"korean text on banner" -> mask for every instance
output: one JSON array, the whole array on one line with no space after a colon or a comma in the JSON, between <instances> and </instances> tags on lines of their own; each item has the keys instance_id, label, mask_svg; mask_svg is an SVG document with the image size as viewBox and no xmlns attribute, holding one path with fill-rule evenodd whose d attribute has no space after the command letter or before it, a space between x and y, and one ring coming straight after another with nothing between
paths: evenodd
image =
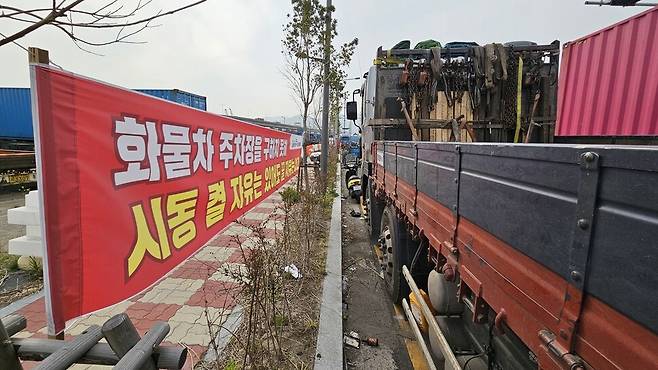
<instances>
[{"instance_id":1,"label":"korean text on banner","mask_svg":"<svg viewBox=\"0 0 658 370\"><path fill-rule=\"evenodd\" d=\"M279 187L296 172L301 151L300 137L200 111L41 65L31 65L35 131L44 231L47 253L45 262L47 306L50 334L61 332L68 320L122 301L147 288L200 248L219 231L253 207Z\"/></svg>"}]
</instances>

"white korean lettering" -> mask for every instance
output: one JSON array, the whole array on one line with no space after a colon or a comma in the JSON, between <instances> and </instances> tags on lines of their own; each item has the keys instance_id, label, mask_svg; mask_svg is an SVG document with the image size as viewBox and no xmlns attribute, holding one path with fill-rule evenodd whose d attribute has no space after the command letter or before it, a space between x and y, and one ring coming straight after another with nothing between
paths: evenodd
<instances>
[{"instance_id":1,"label":"white korean lettering","mask_svg":"<svg viewBox=\"0 0 658 370\"><path fill-rule=\"evenodd\" d=\"M245 164L253 164L254 162L254 136L252 135L246 135L244 141L243 145L244 153L244 160Z\"/></svg>"},{"instance_id":2,"label":"white korean lettering","mask_svg":"<svg viewBox=\"0 0 658 370\"><path fill-rule=\"evenodd\" d=\"M233 158L233 145L232 143L234 135L233 133L225 132L221 132L220 137L219 153L219 157L220 161L224 161L224 169L229 169L229 163Z\"/></svg>"},{"instance_id":3,"label":"white korean lettering","mask_svg":"<svg viewBox=\"0 0 658 370\"><path fill-rule=\"evenodd\" d=\"M244 140L244 136L241 134L237 134L235 137L234 144L235 148L233 162L235 164L237 163L241 165L244 165L244 146L243 144Z\"/></svg>"},{"instance_id":4,"label":"white korean lettering","mask_svg":"<svg viewBox=\"0 0 658 370\"><path fill-rule=\"evenodd\" d=\"M285 157L287 152L287 147L288 141L284 139L280 139L279 154L280 157Z\"/></svg>"},{"instance_id":5,"label":"white korean lettering","mask_svg":"<svg viewBox=\"0 0 658 370\"><path fill-rule=\"evenodd\" d=\"M193 161L193 171L196 172L199 167L201 167L208 172L212 172L212 157L214 153L214 146L212 142L213 130L208 130L205 134L202 128L200 128L192 134L192 140L196 145L197 149L195 157ZM206 149L204 152L204 144Z\"/></svg>"},{"instance_id":6,"label":"white korean lettering","mask_svg":"<svg viewBox=\"0 0 658 370\"><path fill-rule=\"evenodd\" d=\"M173 179L191 175L190 160L191 147L189 133L189 127L170 124L163 124L162 126L164 141L162 148L165 167L166 179Z\"/></svg>"},{"instance_id":7,"label":"white korean lettering","mask_svg":"<svg viewBox=\"0 0 658 370\"><path fill-rule=\"evenodd\" d=\"M254 146L253 151L254 159L254 163L259 163L261 162L262 148L262 137L260 136L256 136L254 140Z\"/></svg>"},{"instance_id":8,"label":"white korean lettering","mask_svg":"<svg viewBox=\"0 0 658 370\"><path fill-rule=\"evenodd\" d=\"M161 144L159 144L156 130L154 122L138 123L136 119L132 117L123 117L123 120L115 120L115 133L119 135L116 140L117 151L121 160L127 163L126 170L114 173L114 182L116 186L142 181L156 181L160 180L160 171L157 157L161 154ZM142 162L148 158L148 167L142 167Z\"/></svg>"},{"instance_id":9,"label":"white korean lettering","mask_svg":"<svg viewBox=\"0 0 658 370\"><path fill-rule=\"evenodd\" d=\"M264 138L265 145L263 147L263 153L265 161L268 161L266 160L270 159L269 154L269 148L270 138L266 137L267 138Z\"/></svg>"}]
</instances>

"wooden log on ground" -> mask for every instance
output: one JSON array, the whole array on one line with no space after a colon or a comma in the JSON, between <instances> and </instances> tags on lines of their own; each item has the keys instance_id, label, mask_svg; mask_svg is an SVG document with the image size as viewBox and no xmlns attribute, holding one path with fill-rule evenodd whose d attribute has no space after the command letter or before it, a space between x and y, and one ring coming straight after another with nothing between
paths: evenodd
<instances>
[{"instance_id":1,"label":"wooden log on ground","mask_svg":"<svg viewBox=\"0 0 658 370\"><path fill-rule=\"evenodd\" d=\"M12 314L2 318L2 323L7 333L10 337L26 328L27 324L27 320L21 315L16 314Z\"/></svg>"},{"instance_id":2,"label":"wooden log on ground","mask_svg":"<svg viewBox=\"0 0 658 370\"><path fill-rule=\"evenodd\" d=\"M12 341L15 351L20 359L30 361L41 361L61 348L65 343L64 341L51 339L15 338ZM159 346L153 350L153 358L156 359L156 367L159 369L178 370L182 368L185 363L187 356L187 349L180 346ZM119 361L118 357L107 343L97 343L79 359L75 362L80 364L101 365L116 365Z\"/></svg>"},{"instance_id":3,"label":"wooden log on ground","mask_svg":"<svg viewBox=\"0 0 658 370\"><path fill-rule=\"evenodd\" d=\"M22 367L14 348L11 343L10 337L5 327L3 322L0 321L0 368L10 370L22 370Z\"/></svg>"},{"instance_id":4,"label":"wooden log on ground","mask_svg":"<svg viewBox=\"0 0 658 370\"><path fill-rule=\"evenodd\" d=\"M111 318L103 324L102 331L108 343L114 352L119 358L123 358L125 354L129 352L141 339L139 334L128 316L124 313L120 313ZM146 359L141 368L145 370L155 370L156 368L153 359Z\"/></svg>"},{"instance_id":5,"label":"wooden log on ground","mask_svg":"<svg viewBox=\"0 0 658 370\"><path fill-rule=\"evenodd\" d=\"M139 342L130 349L120 361L116 364L115 369L122 370L126 370L141 369L141 366L148 360L149 360L153 352L153 348L161 343L169 332L170 328L168 324L163 322L159 322L154 325Z\"/></svg>"},{"instance_id":6,"label":"wooden log on ground","mask_svg":"<svg viewBox=\"0 0 658 370\"><path fill-rule=\"evenodd\" d=\"M64 342L64 345L41 362L37 367L38 370L64 370L75 363L91 348L103 337L101 329L99 326L95 325L90 327L80 335L69 341Z\"/></svg>"}]
</instances>

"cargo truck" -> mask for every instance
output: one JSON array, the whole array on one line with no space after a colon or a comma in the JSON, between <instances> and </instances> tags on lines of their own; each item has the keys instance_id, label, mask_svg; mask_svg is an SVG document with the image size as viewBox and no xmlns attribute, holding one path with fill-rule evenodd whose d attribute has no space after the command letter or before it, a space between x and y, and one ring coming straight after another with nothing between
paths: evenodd
<instances>
[{"instance_id":1,"label":"cargo truck","mask_svg":"<svg viewBox=\"0 0 658 370\"><path fill-rule=\"evenodd\" d=\"M432 368L474 369L656 369L658 359L658 148L646 145L595 145L593 138L611 140L618 134L639 139L635 143L652 143L658 117L657 90L658 11L654 9L567 45L558 83L559 44L544 45L522 42L481 46L470 44L453 48L379 50L361 91L363 142L362 182L369 229L388 292L394 301L401 302ZM606 52L627 63L613 68L634 70L632 76L622 73L612 76L590 64ZM602 111L642 118L643 126L635 119L622 122L627 127L600 129L619 122L594 120ZM624 107L592 104L625 101ZM615 48L623 40L634 40L634 45Z\"/></svg>"}]
</instances>

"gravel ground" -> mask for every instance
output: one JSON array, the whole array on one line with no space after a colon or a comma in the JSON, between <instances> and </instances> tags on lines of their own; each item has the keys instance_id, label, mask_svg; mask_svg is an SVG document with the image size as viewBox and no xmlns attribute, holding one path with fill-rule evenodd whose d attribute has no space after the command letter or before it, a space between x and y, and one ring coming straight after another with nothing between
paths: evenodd
<instances>
[{"instance_id":1,"label":"gravel ground","mask_svg":"<svg viewBox=\"0 0 658 370\"><path fill-rule=\"evenodd\" d=\"M359 217L353 217L349 215L352 209L360 211L359 205L355 200L347 198L342 200L343 234L343 275L347 280L348 289L343 299L348 305L347 309L342 314L348 318L344 321L344 331L357 331L361 338L376 337L379 341L379 346L371 347L364 343L357 349L344 345L344 357L348 369L413 369L412 364L406 351L405 338L413 338L413 334L408 330L401 329L393 304L386 292L383 279L379 276L379 267L373 249L369 242L367 227L364 220ZM347 196L347 192L343 184L343 197Z\"/></svg>"}]
</instances>

